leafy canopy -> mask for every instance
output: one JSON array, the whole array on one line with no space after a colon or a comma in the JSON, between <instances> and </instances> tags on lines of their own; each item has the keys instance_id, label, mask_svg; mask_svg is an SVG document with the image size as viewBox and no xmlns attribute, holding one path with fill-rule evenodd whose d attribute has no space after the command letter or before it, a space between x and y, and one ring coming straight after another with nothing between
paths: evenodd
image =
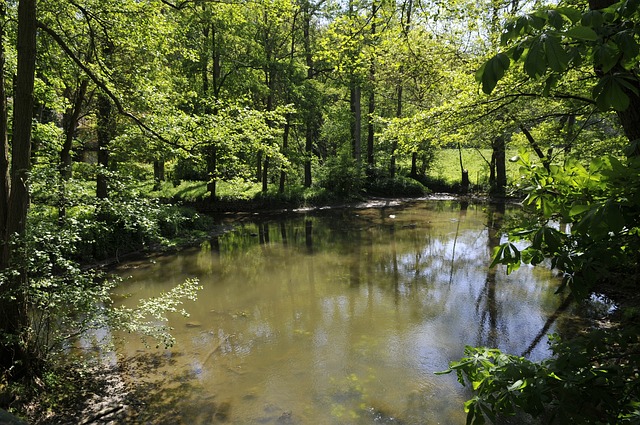
<instances>
[{"instance_id":1,"label":"leafy canopy","mask_svg":"<svg viewBox=\"0 0 640 425\"><path fill-rule=\"evenodd\" d=\"M637 69L640 50L637 37L638 30L637 25L640 19L639 2L632 0L624 0L602 10L583 10L574 6L547 7L519 17L507 24L501 37L502 51L491 58L477 71L476 78L482 85L482 90L487 94L491 93L513 63L521 63L525 73L529 78L545 80L544 93L548 95L560 78L571 70L587 65L594 69L598 80L592 88L592 96L599 108L603 110L613 109L617 111L625 110L629 105L629 93L639 94L634 73Z\"/></svg>"}]
</instances>

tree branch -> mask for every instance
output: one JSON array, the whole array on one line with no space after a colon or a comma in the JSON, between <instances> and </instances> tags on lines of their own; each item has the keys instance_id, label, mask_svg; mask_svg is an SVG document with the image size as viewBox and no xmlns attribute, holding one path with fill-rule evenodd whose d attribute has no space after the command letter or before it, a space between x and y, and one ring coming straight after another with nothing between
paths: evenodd
<instances>
[{"instance_id":1,"label":"tree branch","mask_svg":"<svg viewBox=\"0 0 640 425\"><path fill-rule=\"evenodd\" d=\"M165 144L190 152L187 148L169 140L147 125L139 118L130 112L126 110L121 101L107 86L105 82L101 79L82 62L59 35L45 24L38 20L37 26L49 35L62 49L69 57L96 85L100 89L112 100L119 113L133 121L137 126Z\"/></svg>"},{"instance_id":2,"label":"tree branch","mask_svg":"<svg viewBox=\"0 0 640 425\"><path fill-rule=\"evenodd\" d=\"M524 125L520 124L519 127L529 142L529 143L532 147L539 158L540 159L544 161L545 160L545 156L534 138L530 132Z\"/></svg>"}]
</instances>

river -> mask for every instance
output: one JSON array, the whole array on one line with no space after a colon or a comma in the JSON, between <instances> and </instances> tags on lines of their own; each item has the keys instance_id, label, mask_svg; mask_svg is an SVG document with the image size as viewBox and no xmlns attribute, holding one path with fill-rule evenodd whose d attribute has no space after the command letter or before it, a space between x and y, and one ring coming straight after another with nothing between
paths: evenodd
<instances>
[{"instance_id":1,"label":"river","mask_svg":"<svg viewBox=\"0 0 640 425\"><path fill-rule=\"evenodd\" d=\"M197 301L184 303L190 317L170 316L176 343L171 349L147 349L136 335L128 335L117 345L118 359L126 363L144 389L144 405L137 406L139 420L151 424L417 424L464 424L463 403L470 395L451 375L434 375L462 356L465 345L486 345L539 360L550 355L541 331L563 300L553 292L559 281L548 268L524 266L508 276L502 267L489 269L491 251L504 237L501 230L518 208L447 200L421 200L396 205L311 211L277 216L248 216L234 223L234 230L177 254L123 265L117 272L125 279L118 292L130 295L122 304L133 306L139 298L154 297L189 278L198 278L202 287ZM547 332L556 332L560 321L552 322Z\"/></svg>"}]
</instances>

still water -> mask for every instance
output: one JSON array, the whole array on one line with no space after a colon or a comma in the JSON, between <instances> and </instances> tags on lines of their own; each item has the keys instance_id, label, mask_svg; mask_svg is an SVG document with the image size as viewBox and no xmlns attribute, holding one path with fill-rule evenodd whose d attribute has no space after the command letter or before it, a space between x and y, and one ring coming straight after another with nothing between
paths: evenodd
<instances>
[{"instance_id":1,"label":"still water","mask_svg":"<svg viewBox=\"0 0 640 425\"><path fill-rule=\"evenodd\" d=\"M170 320L177 343L170 349L147 350L135 335L117 348L133 374L146 388L144 405L139 406L144 423L233 424L464 424L463 404L469 393L455 381L455 375L434 375L462 355L465 344L498 347L516 355L527 351L530 358L541 359L549 354L545 340L534 342L562 300L552 291L557 282L548 269L524 267L507 277L503 268L489 269L491 251L502 240L501 228L512 210L481 204L426 200L396 205L321 211L235 222L233 230L180 254L125 265L118 273L127 278L119 291L132 295L124 302L134 306L136 299L155 296L190 278L198 278L202 287L197 301L185 303L191 317L171 316ZM556 331L554 322L546 333Z\"/></svg>"}]
</instances>

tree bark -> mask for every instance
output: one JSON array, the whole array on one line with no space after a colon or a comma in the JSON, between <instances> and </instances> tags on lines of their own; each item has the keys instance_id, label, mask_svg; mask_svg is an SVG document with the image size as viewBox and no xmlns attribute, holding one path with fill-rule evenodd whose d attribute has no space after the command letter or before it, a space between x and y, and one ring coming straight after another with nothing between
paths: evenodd
<instances>
[{"instance_id":1,"label":"tree bark","mask_svg":"<svg viewBox=\"0 0 640 425\"><path fill-rule=\"evenodd\" d=\"M356 81L352 81L352 86L350 90L350 100L351 122L351 131L352 155L358 164L361 162L361 127L362 123L361 108L361 88Z\"/></svg>"},{"instance_id":2,"label":"tree bark","mask_svg":"<svg viewBox=\"0 0 640 425\"><path fill-rule=\"evenodd\" d=\"M4 46L4 40L5 34L4 27L6 23L6 6L4 1L0 1L0 270L6 266L2 258L4 257L6 237L6 226L8 211L8 200L10 193L10 178L8 132L8 123L7 98L4 73L6 60Z\"/></svg>"},{"instance_id":3,"label":"tree bark","mask_svg":"<svg viewBox=\"0 0 640 425\"><path fill-rule=\"evenodd\" d=\"M20 359L22 370L17 373L25 372L30 360L26 350L28 341L24 339L28 321L28 316L24 291L27 280L23 262L9 243L10 239L24 235L29 204L28 178L31 167L31 136L34 101L34 85L36 53L36 0L20 0L18 6L17 63L17 75L14 99L13 131L10 180L11 186L8 202L6 225L3 236L3 250L0 270L15 265L20 275L10 277L0 288L0 332L7 338L6 342L0 345L0 367L7 371Z\"/></svg>"},{"instance_id":4,"label":"tree bark","mask_svg":"<svg viewBox=\"0 0 640 425\"><path fill-rule=\"evenodd\" d=\"M282 144L283 153L286 155L288 148L289 135L291 126L290 121L290 114L287 114L286 121L283 132L283 146ZM279 192L282 195L285 191L286 179L287 173L283 166L280 173Z\"/></svg>"},{"instance_id":5,"label":"tree bark","mask_svg":"<svg viewBox=\"0 0 640 425\"><path fill-rule=\"evenodd\" d=\"M397 169L396 162L396 154L398 143L397 138L392 141L391 151L390 166L389 170L391 179L395 178ZM399 84L396 90L397 96L396 113L396 117L399 118L402 116L403 106L402 102L403 92L403 88L402 84Z\"/></svg>"},{"instance_id":6,"label":"tree bark","mask_svg":"<svg viewBox=\"0 0 640 425\"><path fill-rule=\"evenodd\" d=\"M265 193L268 191L268 179L269 161L269 157L265 156L264 162L262 168L262 192Z\"/></svg>"},{"instance_id":7,"label":"tree bark","mask_svg":"<svg viewBox=\"0 0 640 425\"><path fill-rule=\"evenodd\" d=\"M209 202L214 202L217 198L217 178L218 180L217 171L217 148L213 145L210 150L206 155L207 163L207 171L208 175L207 190L209 193Z\"/></svg>"},{"instance_id":8,"label":"tree bark","mask_svg":"<svg viewBox=\"0 0 640 425\"><path fill-rule=\"evenodd\" d=\"M418 169L417 165L418 159L418 153L414 151L413 153L412 151L411 167L410 176L414 178L418 177Z\"/></svg>"},{"instance_id":9,"label":"tree bark","mask_svg":"<svg viewBox=\"0 0 640 425\"><path fill-rule=\"evenodd\" d=\"M65 137L62 149L60 155L60 171L61 177L65 180L72 178L72 158L73 140L75 139L78 127L78 121L82 110L82 106L84 102L88 85L88 80L83 79L74 92L69 91L68 99L72 102L72 106L68 108L64 111L62 122Z\"/></svg>"},{"instance_id":10,"label":"tree bark","mask_svg":"<svg viewBox=\"0 0 640 425\"><path fill-rule=\"evenodd\" d=\"M369 69L369 78L370 90L368 104L367 129L368 130L367 139L367 164L371 170L374 166L374 128L375 98L375 80L376 76L375 59L372 57ZM372 1L371 22L371 33L372 37L375 37L376 31L376 14L378 5L376 1Z\"/></svg>"},{"instance_id":11,"label":"tree bark","mask_svg":"<svg viewBox=\"0 0 640 425\"><path fill-rule=\"evenodd\" d=\"M58 202L58 219L62 222L66 216L66 208L67 204L65 183L72 177L72 156L73 142L76 136L78 126L78 122L85 99L88 84L88 80L82 79L75 90L67 88L67 98L73 103L70 107L66 109L63 115L62 123L64 134L64 140L60 155L59 171L61 180L60 185L60 192Z\"/></svg>"},{"instance_id":12,"label":"tree bark","mask_svg":"<svg viewBox=\"0 0 640 425\"><path fill-rule=\"evenodd\" d=\"M219 96L222 85L222 81L221 54L220 44L218 41L218 32L215 25L213 23L211 26L211 43L213 68L212 71L212 84L214 92L214 97L217 99Z\"/></svg>"},{"instance_id":13,"label":"tree bark","mask_svg":"<svg viewBox=\"0 0 640 425\"><path fill-rule=\"evenodd\" d=\"M305 136L305 150L304 173L304 187L311 187L312 183L312 165L313 149L318 133L320 119L318 118L318 114L314 89L308 88L306 93L307 105L307 114ZM310 29L311 23L311 13L309 0L303 0L303 37L304 53L307 70L307 81L311 81L314 77L314 64L311 46L311 33Z\"/></svg>"},{"instance_id":14,"label":"tree bark","mask_svg":"<svg viewBox=\"0 0 640 425\"><path fill-rule=\"evenodd\" d=\"M156 190L160 189L161 185L165 180L165 160L154 160L153 164L154 174L154 187Z\"/></svg>"},{"instance_id":15,"label":"tree bark","mask_svg":"<svg viewBox=\"0 0 640 425\"><path fill-rule=\"evenodd\" d=\"M503 196L506 192L506 186L507 182L506 173L506 152L505 139L502 135L494 138L492 142L493 156L491 161L495 161L495 185L492 185L491 192L492 195Z\"/></svg>"}]
</instances>

